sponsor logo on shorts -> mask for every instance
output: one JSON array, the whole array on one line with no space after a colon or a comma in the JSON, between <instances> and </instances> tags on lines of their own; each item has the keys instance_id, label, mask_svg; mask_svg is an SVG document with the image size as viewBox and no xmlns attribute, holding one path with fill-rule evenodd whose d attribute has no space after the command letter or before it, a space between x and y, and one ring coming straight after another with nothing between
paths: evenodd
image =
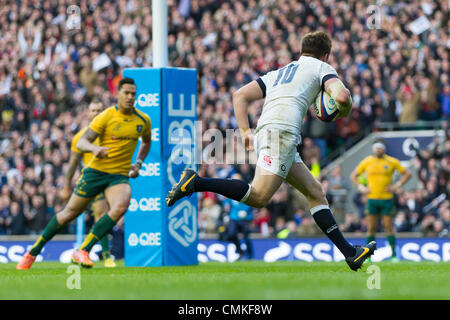
<instances>
[{"instance_id":1,"label":"sponsor logo on shorts","mask_svg":"<svg viewBox=\"0 0 450 320\"><path fill-rule=\"evenodd\" d=\"M263 157L263 161L265 165L270 166L272 165L272 162L273 158L272 157L268 155L264 155Z\"/></svg>"},{"instance_id":2,"label":"sponsor logo on shorts","mask_svg":"<svg viewBox=\"0 0 450 320\"><path fill-rule=\"evenodd\" d=\"M281 166L281 171L285 172L286 171L286 167L283 163Z\"/></svg>"}]
</instances>

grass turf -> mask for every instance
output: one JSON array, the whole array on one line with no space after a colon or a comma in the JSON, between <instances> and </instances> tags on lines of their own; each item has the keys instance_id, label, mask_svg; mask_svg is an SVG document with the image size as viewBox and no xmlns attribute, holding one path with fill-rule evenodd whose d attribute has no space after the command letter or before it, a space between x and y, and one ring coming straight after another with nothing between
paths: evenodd
<instances>
[{"instance_id":1,"label":"grass turf","mask_svg":"<svg viewBox=\"0 0 450 320\"><path fill-rule=\"evenodd\" d=\"M233 263L218 263L214 262L202 263L198 266L141 268L125 267L120 260L117 268L105 268L102 263L96 263L93 269L81 269L80 278L81 289L68 289L67 282L70 276L67 268L71 265L54 262L35 263L30 270L16 271L14 263L0 264L0 299L119 299L224 300L252 299L256 300L355 299L450 299L450 264L433 262L365 263L362 270L355 272L351 271L344 262L283 262L265 263L261 261L240 261ZM371 264L380 267L380 289L368 289L367 284L369 277L373 275L366 272Z\"/></svg>"}]
</instances>

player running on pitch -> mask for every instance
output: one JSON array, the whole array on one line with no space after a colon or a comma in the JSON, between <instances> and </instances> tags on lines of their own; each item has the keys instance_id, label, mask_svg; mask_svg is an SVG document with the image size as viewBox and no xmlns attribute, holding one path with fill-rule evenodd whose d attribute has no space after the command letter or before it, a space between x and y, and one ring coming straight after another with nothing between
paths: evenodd
<instances>
[{"instance_id":1,"label":"player running on pitch","mask_svg":"<svg viewBox=\"0 0 450 320\"><path fill-rule=\"evenodd\" d=\"M178 200L195 192L211 191L260 209L266 205L284 180L307 196L314 220L321 229L344 255L350 268L355 271L361 267L363 263L376 250L376 242L371 242L365 247L351 245L343 236L338 227L330 209L321 185L312 175L295 149L300 141L300 130L303 119L308 109L322 88L326 90L336 102L339 110L339 117L346 117L351 112L352 102L350 93L339 79L336 71L327 62L331 49L331 40L326 33L320 31L307 34L302 38L302 51L299 59L278 70L273 71L245 85L233 94L233 102L236 120L239 126L243 142L247 150L256 149L257 161L255 176L250 186L244 181L233 179L215 179L201 178L194 170L186 169L178 182L169 193L166 201L168 206L173 206ZM248 104L265 97L265 102L254 136L249 126L248 115Z\"/></svg>"},{"instance_id":2,"label":"player running on pitch","mask_svg":"<svg viewBox=\"0 0 450 320\"><path fill-rule=\"evenodd\" d=\"M66 202L68 201L72 192L72 179L77 169L81 162L83 163L83 167L89 164L93 156L91 152L82 153L76 146L81 137L88 127L88 126L79 131L73 138L71 146L71 154L69 162L69 167L65 176L65 182L63 188L60 193L61 198ZM96 223L108 210L108 205L103 193L99 193L94 199L90 205ZM115 261L111 258L111 254L109 248L109 242L108 235L106 235L99 240L102 248L102 255L105 267L116 267ZM99 114L104 110L103 104L99 101L92 101L88 107L88 117L90 122ZM94 142L95 145L99 145L99 137Z\"/></svg>"},{"instance_id":3,"label":"player running on pitch","mask_svg":"<svg viewBox=\"0 0 450 320\"><path fill-rule=\"evenodd\" d=\"M149 116L134 108L136 93L136 86L133 79L125 78L119 82L118 101L117 106L111 106L94 118L76 146L81 152L92 152L95 158L84 168L66 207L53 217L29 252L25 254L16 269L29 269L44 246L61 228L81 214L92 200L99 194L103 192L109 205L109 211L95 223L93 228L79 249L74 251L72 260L84 267L92 267L93 263L89 257L89 252L96 242L110 232L116 223L124 214L128 208L131 196L129 177L136 178L139 174L139 170L150 149L151 141L151 124ZM139 149L136 162L132 165L132 157L138 141L141 136L142 142ZM99 137L100 145L92 144Z\"/></svg>"},{"instance_id":4,"label":"player running on pitch","mask_svg":"<svg viewBox=\"0 0 450 320\"><path fill-rule=\"evenodd\" d=\"M377 229L379 216L382 215L382 222L386 235L388 241L392 250L392 254L391 261L396 262L398 261L395 248L396 242L394 231L393 219L395 215L395 207L393 198L394 192L396 192L410 179L411 175L410 171L402 166L399 160L393 157L386 155L386 147L384 143L380 141L376 141L372 146L373 156L369 156L362 160L351 174L350 178L360 192L367 195L366 213L367 217L367 236L366 240L368 243L375 240L375 236ZM368 186L365 186L359 183L358 178L364 172L367 176ZM402 175L400 180L392 185L392 178L396 170Z\"/></svg>"}]
</instances>

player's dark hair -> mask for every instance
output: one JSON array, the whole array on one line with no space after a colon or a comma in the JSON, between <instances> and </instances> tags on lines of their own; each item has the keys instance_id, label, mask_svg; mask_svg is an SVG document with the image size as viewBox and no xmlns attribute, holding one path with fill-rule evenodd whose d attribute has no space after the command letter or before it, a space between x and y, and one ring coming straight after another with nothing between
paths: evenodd
<instances>
[{"instance_id":1,"label":"player's dark hair","mask_svg":"<svg viewBox=\"0 0 450 320\"><path fill-rule=\"evenodd\" d=\"M304 35L301 41L301 55L310 55L316 58L320 58L327 54L330 54L331 50L332 44L331 40L328 34L322 31L314 31L316 32L311 32Z\"/></svg>"},{"instance_id":2,"label":"player's dark hair","mask_svg":"<svg viewBox=\"0 0 450 320\"><path fill-rule=\"evenodd\" d=\"M124 84L131 84L136 86L136 85L133 79L131 78L122 78L119 83L118 88L119 92L121 88Z\"/></svg>"}]
</instances>

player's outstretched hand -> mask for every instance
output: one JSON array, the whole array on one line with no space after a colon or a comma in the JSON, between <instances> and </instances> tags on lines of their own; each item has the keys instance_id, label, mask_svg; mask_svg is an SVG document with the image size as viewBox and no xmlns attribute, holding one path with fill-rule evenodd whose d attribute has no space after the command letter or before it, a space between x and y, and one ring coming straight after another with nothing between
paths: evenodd
<instances>
[{"instance_id":1,"label":"player's outstretched hand","mask_svg":"<svg viewBox=\"0 0 450 320\"><path fill-rule=\"evenodd\" d=\"M69 202L68 201L70 197L72 192L71 191L69 188L63 187L63 189L61 190L59 195L61 199L65 202Z\"/></svg>"},{"instance_id":2,"label":"player's outstretched hand","mask_svg":"<svg viewBox=\"0 0 450 320\"><path fill-rule=\"evenodd\" d=\"M110 149L107 147L98 146L93 152L93 155L98 158L102 159L103 158L107 158L108 156L108 152L106 152Z\"/></svg>"},{"instance_id":3,"label":"player's outstretched hand","mask_svg":"<svg viewBox=\"0 0 450 320\"><path fill-rule=\"evenodd\" d=\"M359 185L358 186L358 191L362 194L366 195L370 193L370 189L368 187L361 184Z\"/></svg>"},{"instance_id":4,"label":"player's outstretched hand","mask_svg":"<svg viewBox=\"0 0 450 320\"><path fill-rule=\"evenodd\" d=\"M247 151L250 151L254 149L254 137L252 131L251 133L251 129L246 129L248 130L241 130L241 135L242 141Z\"/></svg>"},{"instance_id":5,"label":"player's outstretched hand","mask_svg":"<svg viewBox=\"0 0 450 320\"><path fill-rule=\"evenodd\" d=\"M399 193L401 190L401 185L397 183L397 184L392 185L388 185L386 188L386 191L392 193Z\"/></svg>"},{"instance_id":6,"label":"player's outstretched hand","mask_svg":"<svg viewBox=\"0 0 450 320\"><path fill-rule=\"evenodd\" d=\"M129 177L131 178L135 178L139 176L139 174L140 166L135 164L133 164L130 169L129 173Z\"/></svg>"}]
</instances>

